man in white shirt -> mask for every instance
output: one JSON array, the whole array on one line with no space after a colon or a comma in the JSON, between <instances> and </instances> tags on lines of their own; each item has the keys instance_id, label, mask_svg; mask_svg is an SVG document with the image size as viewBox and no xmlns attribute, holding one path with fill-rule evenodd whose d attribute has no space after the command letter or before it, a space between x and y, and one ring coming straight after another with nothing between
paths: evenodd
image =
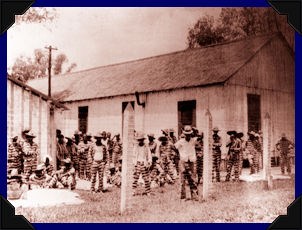
<instances>
[{"instance_id":1,"label":"man in white shirt","mask_svg":"<svg viewBox=\"0 0 302 230\"><path fill-rule=\"evenodd\" d=\"M196 157L195 146L197 142L197 138L192 138L193 131L191 127L192 126L185 126L183 130L183 133L185 137L181 139L177 142L175 144L176 149L179 151L180 160L179 165L180 172L181 186L181 199L185 199L186 197L186 188L185 190L186 180L187 180L189 184L191 193L191 199L194 200L198 201L198 192L195 180L196 174Z\"/></svg>"}]
</instances>

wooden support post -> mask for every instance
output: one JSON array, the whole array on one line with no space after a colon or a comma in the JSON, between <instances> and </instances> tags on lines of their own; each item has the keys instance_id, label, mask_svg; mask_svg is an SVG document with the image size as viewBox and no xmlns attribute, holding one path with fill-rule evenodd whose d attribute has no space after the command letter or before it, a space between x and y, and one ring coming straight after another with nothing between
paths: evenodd
<instances>
[{"instance_id":1,"label":"wooden support post","mask_svg":"<svg viewBox=\"0 0 302 230\"><path fill-rule=\"evenodd\" d=\"M38 100L39 104L38 120L38 140L39 144L38 142L40 149L40 153L42 154L41 143L42 145L42 100L41 95ZM41 158L42 156L40 156L39 162L40 164Z\"/></svg>"},{"instance_id":2,"label":"wooden support post","mask_svg":"<svg viewBox=\"0 0 302 230\"><path fill-rule=\"evenodd\" d=\"M206 115L206 128L204 134L204 150L203 169L203 189L202 198L203 200L207 200L212 186L212 134L212 117L210 112L207 108Z\"/></svg>"},{"instance_id":3,"label":"wooden support post","mask_svg":"<svg viewBox=\"0 0 302 230\"><path fill-rule=\"evenodd\" d=\"M49 150L48 154L50 155L53 160L53 164L55 169L57 168L56 155L56 134L54 118L54 109L53 105L50 105L49 112L49 133L48 138L49 146Z\"/></svg>"},{"instance_id":4,"label":"wooden support post","mask_svg":"<svg viewBox=\"0 0 302 230\"><path fill-rule=\"evenodd\" d=\"M272 183L271 166L270 152L271 140L271 124L270 117L269 113L266 113L264 120L263 140L263 162L264 180L268 183L264 186L267 187L265 188L272 189L273 185Z\"/></svg>"},{"instance_id":5,"label":"wooden support post","mask_svg":"<svg viewBox=\"0 0 302 230\"><path fill-rule=\"evenodd\" d=\"M28 93L28 99L29 107L28 114L29 118L28 116L29 122L29 126L31 130L32 128L32 114L33 100L32 93L30 90Z\"/></svg>"},{"instance_id":6,"label":"wooden support post","mask_svg":"<svg viewBox=\"0 0 302 230\"><path fill-rule=\"evenodd\" d=\"M132 106L131 103L128 103L124 112L124 116L123 131L123 144L122 167L122 174L121 197L121 203L120 210L122 215L131 207L132 193L132 185L131 187L133 168L133 154L134 132L134 111Z\"/></svg>"}]
</instances>

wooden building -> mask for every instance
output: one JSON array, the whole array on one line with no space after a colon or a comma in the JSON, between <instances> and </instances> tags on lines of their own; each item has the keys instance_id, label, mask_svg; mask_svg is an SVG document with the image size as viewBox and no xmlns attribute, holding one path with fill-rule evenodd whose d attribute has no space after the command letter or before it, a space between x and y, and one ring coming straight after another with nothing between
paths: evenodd
<instances>
[{"instance_id":1,"label":"wooden building","mask_svg":"<svg viewBox=\"0 0 302 230\"><path fill-rule=\"evenodd\" d=\"M55 144L56 138L51 134L56 132L54 125L51 125L51 119L54 119L50 112L50 108L54 109L55 113L61 114L59 113L67 109L64 105L54 100L43 93L7 75L7 140L15 136L21 137L21 132L26 128L31 128L36 136L34 140L40 147L42 156L48 153L55 157Z\"/></svg>"},{"instance_id":2,"label":"wooden building","mask_svg":"<svg viewBox=\"0 0 302 230\"><path fill-rule=\"evenodd\" d=\"M262 129L264 117L266 113L270 114L272 124L271 139L272 143L276 143L283 131L290 139L294 140L295 121L294 66L294 52L280 33L251 37L245 39L196 49L188 50L122 63L99 67L55 77L52 80L52 95L70 109L55 115L56 126L66 135L72 135L75 129L79 129L84 132L89 131L93 133L104 130L114 133L122 133L123 113L127 102L131 102L135 111L135 129L154 133L158 138L163 128L174 128L178 134L183 126L187 124L195 126L202 131L205 127L205 113L208 108L213 118L213 126L219 126L224 144L227 140L226 131L235 129L246 133L250 130L258 131ZM29 83L32 87L47 93L47 79L37 79Z\"/></svg>"}]
</instances>

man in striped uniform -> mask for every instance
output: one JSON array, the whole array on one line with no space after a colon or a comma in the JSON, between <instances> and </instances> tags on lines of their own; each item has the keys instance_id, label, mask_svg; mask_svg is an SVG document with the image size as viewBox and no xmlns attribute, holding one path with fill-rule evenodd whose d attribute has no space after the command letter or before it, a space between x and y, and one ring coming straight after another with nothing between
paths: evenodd
<instances>
[{"instance_id":1,"label":"man in striped uniform","mask_svg":"<svg viewBox=\"0 0 302 230\"><path fill-rule=\"evenodd\" d=\"M197 184L200 184L201 181L203 176L203 154L204 149L203 142L203 133L199 134L199 131L196 135L197 139L197 141L195 145L196 157L196 162L197 180Z\"/></svg>"},{"instance_id":2,"label":"man in striped uniform","mask_svg":"<svg viewBox=\"0 0 302 230\"><path fill-rule=\"evenodd\" d=\"M79 164L80 160L79 145L82 145L82 132L77 130L74 133L74 135L73 140L76 152L76 153L73 157L73 167L75 168L76 174L79 178L80 176L80 169Z\"/></svg>"},{"instance_id":3,"label":"man in striped uniform","mask_svg":"<svg viewBox=\"0 0 302 230\"><path fill-rule=\"evenodd\" d=\"M228 133L230 136L230 141L227 145L226 147L229 147L228 155L227 170L226 180L224 181L230 181L231 174L233 166L234 166L234 170L235 180L237 183L239 180L239 157L241 146L241 142L236 138L237 132L235 131L228 131Z\"/></svg>"},{"instance_id":4,"label":"man in striped uniform","mask_svg":"<svg viewBox=\"0 0 302 230\"><path fill-rule=\"evenodd\" d=\"M22 156L21 147L19 143L18 142L18 136L16 136L10 139L8 146L8 154L7 171L8 175L12 169L17 169L19 174L20 173L22 172Z\"/></svg>"},{"instance_id":5,"label":"man in striped uniform","mask_svg":"<svg viewBox=\"0 0 302 230\"><path fill-rule=\"evenodd\" d=\"M249 162L250 168L250 174L254 174L256 170L255 169L257 153L255 142L255 134L252 130L251 132L248 132L249 137L247 141L245 146Z\"/></svg>"},{"instance_id":6,"label":"man in striped uniform","mask_svg":"<svg viewBox=\"0 0 302 230\"><path fill-rule=\"evenodd\" d=\"M22 153L24 161L24 183L28 183L30 175L33 173L37 166L37 162L38 156L40 156L39 150L39 146L32 140L36 137L31 130L25 134L26 139L22 147Z\"/></svg>"},{"instance_id":7,"label":"man in striped uniform","mask_svg":"<svg viewBox=\"0 0 302 230\"><path fill-rule=\"evenodd\" d=\"M23 186L22 177L18 172L18 169L12 169L10 173L7 176L7 198L11 200L15 199L19 199L22 195L22 193L26 191L27 189Z\"/></svg>"},{"instance_id":8,"label":"man in striped uniform","mask_svg":"<svg viewBox=\"0 0 302 230\"><path fill-rule=\"evenodd\" d=\"M219 130L218 127L214 127L212 131L213 131L213 142L212 146L213 156L212 176L212 180L214 183L215 177L215 172L216 174L216 181L219 182L220 182L220 173L221 155L221 146L222 146L221 142L221 138L218 134Z\"/></svg>"},{"instance_id":9,"label":"man in striped uniform","mask_svg":"<svg viewBox=\"0 0 302 230\"><path fill-rule=\"evenodd\" d=\"M163 136L159 138L159 140L161 143L158 150L159 152L159 160L161 168L163 169L165 173L165 177L168 183L169 183L173 184L175 181L176 180L174 170L175 172L175 166L174 168L173 160L175 156L177 151L174 145L169 141L167 137Z\"/></svg>"},{"instance_id":10,"label":"man in striped uniform","mask_svg":"<svg viewBox=\"0 0 302 230\"><path fill-rule=\"evenodd\" d=\"M61 168L61 169L56 172L49 183L49 187L52 188L58 188L60 189L67 188L71 190L74 190L76 186L75 171L76 170L72 167L72 163L69 157L68 159L63 160L64 164Z\"/></svg>"},{"instance_id":11,"label":"man in striped uniform","mask_svg":"<svg viewBox=\"0 0 302 230\"><path fill-rule=\"evenodd\" d=\"M137 132L136 137L135 137L138 143L135 144L133 152L134 158L134 167L133 182L132 186L133 190L133 195L137 194L135 191L137 187L138 181L141 174L145 184L145 190L144 195L150 195L151 190L149 177L148 170L152 163L152 159L151 152L148 146L144 143L145 137L144 138L144 133L140 132Z\"/></svg>"},{"instance_id":12,"label":"man in striped uniform","mask_svg":"<svg viewBox=\"0 0 302 230\"><path fill-rule=\"evenodd\" d=\"M108 158L107 153L106 147L102 142L102 135L99 131L94 137L96 141L89 151L90 151L89 154L91 154L93 161L92 160L91 173L91 187L90 191L93 192L104 192L103 184L104 176L104 171L106 162ZM99 189L95 190L95 186L97 175L98 172L98 188Z\"/></svg>"},{"instance_id":13,"label":"man in striped uniform","mask_svg":"<svg viewBox=\"0 0 302 230\"><path fill-rule=\"evenodd\" d=\"M44 170L46 174L52 177L54 174L54 167L52 163L51 162L51 157L48 155L47 155L43 157L42 163L44 167Z\"/></svg>"},{"instance_id":14,"label":"man in striped uniform","mask_svg":"<svg viewBox=\"0 0 302 230\"><path fill-rule=\"evenodd\" d=\"M239 157L239 174L240 176L242 172L243 160L243 155L245 144L243 137L245 135L241 132L237 133L238 142L239 140L241 143L241 147Z\"/></svg>"},{"instance_id":15,"label":"man in striped uniform","mask_svg":"<svg viewBox=\"0 0 302 230\"><path fill-rule=\"evenodd\" d=\"M119 167L119 162L122 158L122 142L120 138L120 134L119 133L115 135L115 140L113 144L112 161L113 165L114 163L115 168Z\"/></svg>"},{"instance_id":16,"label":"man in striped uniform","mask_svg":"<svg viewBox=\"0 0 302 230\"><path fill-rule=\"evenodd\" d=\"M179 151L180 157L180 168L181 190L181 199L186 199L186 179L188 183L190 188L191 194L191 199L194 200L198 201L199 200L197 186L195 181L196 179L196 155L195 148L197 140L197 138L196 137L192 137L193 131L191 127L192 126L185 126L183 130L184 138L182 138L177 142L175 144L176 149Z\"/></svg>"},{"instance_id":17,"label":"man in striped uniform","mask_svg":"<svg viewBox=\"0 0 302 230\"><path fill-rule=\"evenodd\" d=\"M82 139L78 144L77 146L79 158L79 175L80 179L88 180L87 179L87 163L88 153L90 146L88 143L87 137L85 135L82 142Z\"/></svg>"},{"instance_id":18,"label":"man in striped uniform","mask_svg":"<svg viewBox=\"0 0 302 230\"><path fill-rule=\"evenodd\" d=\"M64 135L60 134L58 134L57 139L58 137L57 148L57 169L58 169L62 166L64 165L64 160L67 158L69 158L69 152L67 151L66 144L64 140Z\"/></svg>"},{"instance_id":19,"label":"man in striped uniform","mask_svg":"<svg viewBox=\"0 0 302 230\"><path fill-rule=\"evenodd\" d=\"M43 164L39 164L41 165L38 165L34 173L30 176L29 181L29 185L30 189L34 189L49 188L50 182L52 179L52 177L45 173L45 168Z\"/></svg>"},{"instance_id":20,"label":"man in striped uniform","mask_svg":"<svg viewBox=\"0 0 302 230\"><path fill-rule=\"evenodd\" d=\"M92 162L93 160L89 150L90 150L91 147L92 149L93 143L92 139L91 141L92 136L89 132L84 135L84 139L87 139L87 144L88 148L87 155L86 172L86 176L89 181L91 180L91 168Z\"/></svg>"},{"instance_id":21,"label":"man in striped uniform","mask_svg":"<svg viewBox=\"0 0 302 230\"><path fill-rule=\"evenodd\" d=\"M285 166L287 169L287 173L290 174L291 174L291 167L290 162L288 156L290 149L294 147L294 144L286 138L286 137L285 133L282 133L281 138L277 143L276 146L277 150L280 152L281 162L281 173L284 174L285 172Z\"/></svg>"}]
</instances>

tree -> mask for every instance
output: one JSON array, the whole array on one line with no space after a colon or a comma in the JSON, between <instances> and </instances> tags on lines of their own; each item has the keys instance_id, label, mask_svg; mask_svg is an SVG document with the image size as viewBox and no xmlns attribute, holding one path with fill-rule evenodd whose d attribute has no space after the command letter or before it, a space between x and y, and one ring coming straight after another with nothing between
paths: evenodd
<instances>
[{"instance_id":1,"label":"tree","mask_svg":"<svg viewBox=\"0 0 302 230\"><path fill-rule=\"evenodd\" d=\"M286 23L284 25L284 18L280 17L272 8L259 8L245 7L243 8L222 8L219 16L217 20L208 16L205 16L198 20L192 28L189 28L188 37L188 48L194 48L214 44L218 42L229 41L240 39L250 36L252 36L274 32L281 31L285 37L289 34L293 35L293 32ZM281 25L288 28L281 30Z\"/></svg>"},{"instance_id":2,"label":"tree","mask_svg":"<svg viewBox=\"0 0 302 230\"><path fill-rule=\"evenodd\" d=\"M216 27L214 25L214 17L207 15L205 15L197 21L193 28L189 29L188 35L187 40L188 38L188 42L189 48L195 48L199 46L204 46L216 43L222 41L222 38L218 32Z\"/></svg>"},{"instance_id":3,"label":"tree","mask_svg":"<svg viewBox=\"0 0 302 230\"><path fill-rule=\"evenodd\" d=\"M49 76L47 70L48 68L48 56L46 52L40 49L35 49L33 58L21 56L17 58L14 64L11 69L11 76L23 82L25 82L31 79L42 78ZM65 54L61 53L54 57L52 65L52 71L54 75L58 75L63 73L63 69L64 65L68 63L68 59ZM71 63L71 65L67 67L65 72L68 73L72 71L77 65L75 63Z\"/></svg>"},{"instance_id":4,"label":"tree","mask_svg":"<svg viewBox=\"0 0 302 230\"><path fill-rule=\"evenodd\" d=\"M15 18L15 23L18 25L22 23L22 22L29 23L41 23L49 21L53 21L54 19L58 17L58 16L57 12L55 8L35 7L31 7L22 15L17 15Z\"/></svg>"}]
</instances>

